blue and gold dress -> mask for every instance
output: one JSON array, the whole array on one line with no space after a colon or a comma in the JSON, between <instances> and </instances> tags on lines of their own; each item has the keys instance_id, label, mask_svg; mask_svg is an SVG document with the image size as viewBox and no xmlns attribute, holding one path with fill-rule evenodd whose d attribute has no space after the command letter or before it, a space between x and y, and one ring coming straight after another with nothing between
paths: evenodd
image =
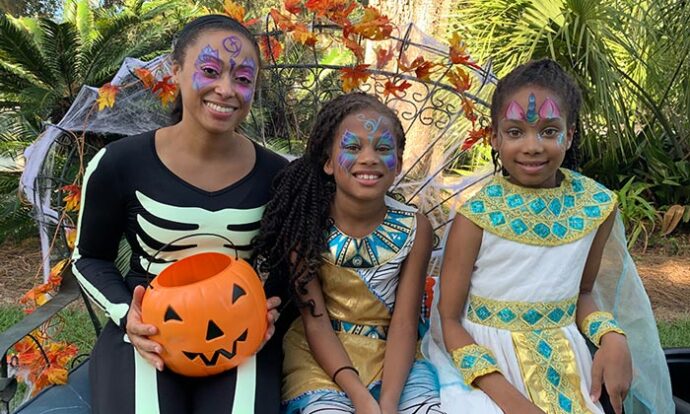
<instances>
[{"instance_id":1,"label":"blue and gold dress","mask_svg":"<svg viewBox=\"0 0 690 414\"><path fill-rule=\"evenodd\" d=\"M477 343L492 350L502 374L523 394L546 413L603 413L601 406L590 398L592 358L585 340L576 326L575 317L581 279L590 248L599 227L614 210L617 196L597 182L572 171L561 169L564 179L557 188L533 189L512 184L502 176L495 177L461 207L460 213L483 229L481 245L470 282L469 294L461 321L463 326ZM448 412L501 413L499 407L482 391L466 385L445 350L439 324L432 321L431 334L434 340L425 342L425 352L440 373L442 407Z\"/></svg>"},{"instance_id":2,"label":"blue and gold dress","mask_svg":"<svg viewBox=\"0 0 690 414\"><path fill-rule=\"evenodd\" d=\"M387 197L386 202L388 209L383 221L369 236L359 239L346 235L334 225L328 230L329 251L324 254L325 262L320 271L320 281L329 318L338 338L342 343L362 381L376 398L380 390L388 327L391 320L401 268L414 243L416 231L416 214L413 208ZM283 368L283 412L289 414L323 412L355 412L347 396L331 379L314 359L306 339L302 319L298 318L293 323L284 337L283 346L285 353ZM427 361L415 361L400 399L399 413L440 413L437 382L433 369Z\"/></svg>"}]
</instances>

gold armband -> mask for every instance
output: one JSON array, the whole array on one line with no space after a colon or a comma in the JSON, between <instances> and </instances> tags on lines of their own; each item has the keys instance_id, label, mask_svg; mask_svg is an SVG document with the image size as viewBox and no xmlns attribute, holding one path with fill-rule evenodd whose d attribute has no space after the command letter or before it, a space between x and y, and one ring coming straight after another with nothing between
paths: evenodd
<instances>
[{"instance_id":1,"label":"gold armband","mask_svg":"<svg viewBox=\"0 0 690 414\"><path fill-rule=\"evenodd\" d=\"M580 329L587 338L598 347L600 346L601 339L603 335L610 332L614 332L625 335L625 332L621 329L611 313L600 311L596 311L588 315L583 321Z\"/></svg>"},{"instance_id":2,"label":"gold armband","mask_svg":"<svg viewBox=\"0 0 690 414\"><path fill-rule=\"evenodd\" d=\"M451 353L454 363L468 386L472 386L473 382L478 378L493 372L500 372L493 353L486 347L474 344L469 345L454 349Z\"/></svg>"}]
</instances>

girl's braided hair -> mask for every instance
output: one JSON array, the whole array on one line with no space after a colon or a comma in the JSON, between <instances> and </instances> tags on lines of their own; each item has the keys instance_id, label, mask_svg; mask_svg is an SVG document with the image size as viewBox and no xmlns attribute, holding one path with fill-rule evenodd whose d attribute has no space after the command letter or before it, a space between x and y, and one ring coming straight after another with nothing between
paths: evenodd
<instances>
[{"instance_id":1,"label":"girl's braided hair","mask_svg":"<svg viewBox=\"0 0 690 414\"><path fill-rule=\"evenodd\" d=\"M267 205L261 224L261 230L255 241L255 263L260 273L268 275L267 285L286 286L299 306L314 307L312 302L303 303L298 297L307 293L306 285L317 276L323 261L322 255L327 249L326 232L331 223L330 210L336 187L333 177L325 173L323 168L330 156L336 132L344 118L357 111L372 109L389 119L397 142L397 149L400 155L404 148L405 135L402 125L394 112L374 96L359 92L355 92L336 97L323 106L316 116L305 153L302 157L293 161L277 175L273 185L273 197Z\"/></svg>"},{"instance_id":2,"label":"girl's braided hair","mask_svg":"<svg viewBox=\"0 0 690 414\"><path fill-rule=\"evenodd\" d=\"M566 119L568 123L568 128L575 127L571 148L566 151L563 167L576 170L579 166L579 149L581 129L579 114L582 102L582 94L577 84L558 63L550 59L540 59L542 60L531 61L517 67L498 82L492 98L490 111L493 128L496 134L500 116L499 112L504 107L506 99L520 88L531 85L540 87L551 91L560 98L561 104L565 106ZM496 170L500 169L498 161L498 152L492 149L492 159Z\"/></svg>"}]
</instances>

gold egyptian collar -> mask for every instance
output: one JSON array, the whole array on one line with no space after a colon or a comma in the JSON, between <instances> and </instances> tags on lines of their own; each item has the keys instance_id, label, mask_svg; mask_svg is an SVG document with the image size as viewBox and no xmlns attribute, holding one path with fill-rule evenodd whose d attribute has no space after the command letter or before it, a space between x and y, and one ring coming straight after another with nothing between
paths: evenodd
<instances>
[{"instance_id":1,"label":"gold egyptian collar","mask_svg":"<svg viewBox=\"0 0 690 414\"><path fill-rule=\"evenodd\" d=\"M550 246L562 245L578 240L597 228L612 212L616 204L616 195L601 184L576 172L564 168L560 169L564 177L559 187L551 188L527 188L512 183L502 176L496 176L460 208L461 213L483 229L504 238L531 245Z\"/></svg>"}]
</instances>

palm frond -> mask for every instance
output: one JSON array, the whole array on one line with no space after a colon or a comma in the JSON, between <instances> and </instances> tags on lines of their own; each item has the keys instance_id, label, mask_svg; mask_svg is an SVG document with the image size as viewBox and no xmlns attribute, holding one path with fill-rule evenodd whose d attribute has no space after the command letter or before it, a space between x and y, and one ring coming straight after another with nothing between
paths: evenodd
<instances>
[{"instance_id":1,"label":"palm frond","mask_svg":"<svg viewBox=\"0 0 690 414\"><path fill-rule=\"evenodd\" d=\"M63 23L59 24L47 19L41 19L41 25L44 34L43 39L43 43L47 65L53 73L53 77L60 82L53 85L56 90L60 86L64 87L64 92L60 94L67 97L72 101L81 83L78 72L80 43L79 36L74 26L70 23Z\"/></svg>"},{"instance_id":2,"label":"palm frond","mask_svg":"<svg viewBox=\"0 0 690 414\"><path fill-rule=\"evenodd\" d=\"M45 84L51 85L55 80L51 72L47 67L41 51L36 43L30 33L18 27L7 18L4 14L0 14L0 51L4 59L9 63L17 65L31 74Z\"/></svg>"}]
</instances>

